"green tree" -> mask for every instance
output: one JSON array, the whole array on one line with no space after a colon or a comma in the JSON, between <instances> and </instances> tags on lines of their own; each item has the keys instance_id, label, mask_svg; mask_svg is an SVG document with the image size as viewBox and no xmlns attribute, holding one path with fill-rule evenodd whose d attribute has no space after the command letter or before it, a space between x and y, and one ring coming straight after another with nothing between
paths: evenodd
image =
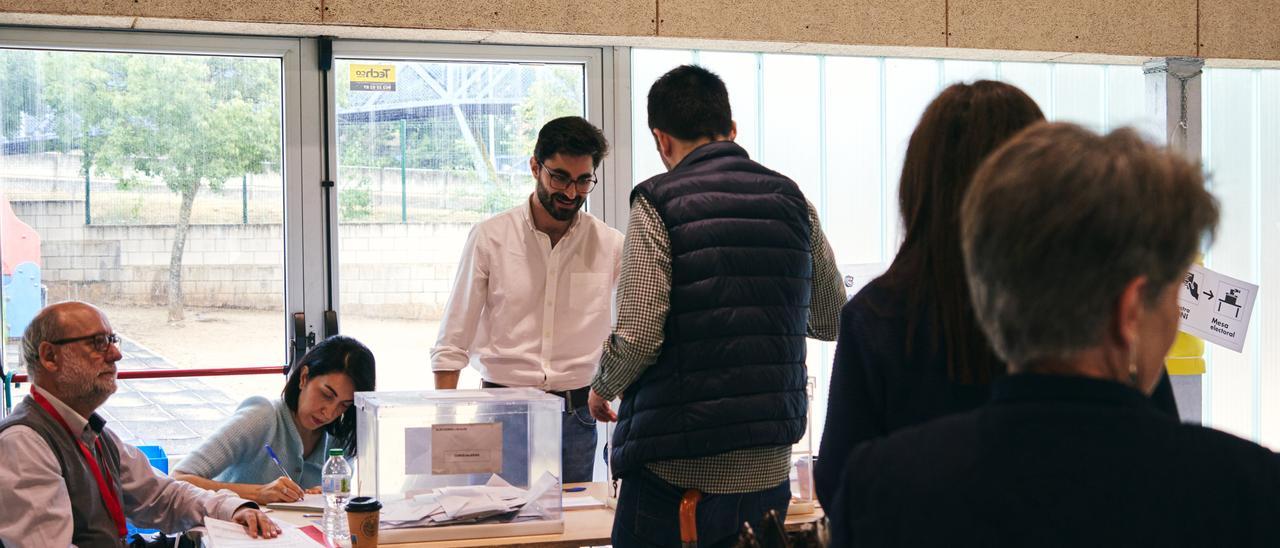
<instances>
[{"instance_id":1,"label":"green tree","mask_svg":"<svg viewBox=\"0 0 1280 548\"><path fill-rule=\"evenodd\" d=\"M37 106L37 82L38 52L23 50L0 50L0 136L9 139L17 137L21 128L24 114L30 116L40 114L34 111Z\"/></svg>"},{"instance_id":2,"label":"green tree","mask_svg":"<svg viewBox=\"0 0 1280 548\"><path fill-rule=\"evenodd\" d=\"M54 115L54 129L62 143L62 150L81 150L80 176L87 178L91 176L97 156L118 117L115 112L114 95L118 93L123 81L121 68L110 62L111 54L67 52L43 52L40 62L45 77L43 93L47 105Z\"/></svg>"},{"instance_id":3,"label":"green tree","mask_svg":"<svg viewBox=\"0 0 1280 548\"><path fill-rule=\"evenodd\" d=\"M582 69L575 67L551 66L539 72L538 78L529 87L523 100L513 108L514 125L507 134L509 138L505 144L517 153L532 155L538 132L547 121L564 116L583 116L582 93Z\"/></svg>"},{"instance_id":4,"label":"green tree","mask_svg":"<svg viewBox=\"0 0 1280 548\"><path fill-rule=\"evenodd\" d=\"M194 202L203 186L217 191L227 179L265 170L263 165L280 160L280 122L279 63L273 60L136 54L72 54L70 63L77 65L59 75L64 91L75 98L68 106L80 105L75 112L63 107L66 121L81 119L70 131L81 139L86 173L93 166L118 178L123 189L133 188L153 180L161 181L181 199L171 251L167 283L167 303L170 322L183 320L182 261ZM87 94L69 90L79 85L94 90L89 98L75 96Z\"/></svg>"}]
</instances>

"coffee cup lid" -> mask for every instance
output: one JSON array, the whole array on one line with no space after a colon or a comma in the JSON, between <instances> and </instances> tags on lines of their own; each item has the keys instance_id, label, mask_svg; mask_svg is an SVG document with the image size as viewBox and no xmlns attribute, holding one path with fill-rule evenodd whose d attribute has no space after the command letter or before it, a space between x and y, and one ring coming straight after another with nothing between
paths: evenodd
<instances>
[{"instance_id":1,"label":"coffee cup lid","mask_svg":"<svg viewBox=\"0 0 1280 548\"><path fill-rule=\"evenodd\" d=\"M362 496L350 499L345 508L347 512L357 513L378 511L382 508L382 504L375 498Z\"/></svg>"}]
</instances>

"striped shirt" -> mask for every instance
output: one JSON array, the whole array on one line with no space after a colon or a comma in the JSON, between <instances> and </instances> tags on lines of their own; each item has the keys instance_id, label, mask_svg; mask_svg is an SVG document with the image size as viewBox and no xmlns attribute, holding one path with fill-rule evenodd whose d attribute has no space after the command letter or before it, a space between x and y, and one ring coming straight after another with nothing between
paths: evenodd
<instances>
[{"instance_id":1,"label":"striped shirt","mask_svg":"<svg viewBox=\"0 0 1280 548\"><path fill-rule=\"evenodd\" d=\"M656 362L663 344L665 324L670 308L669 297L672 283L670 238L666 227L656 209L641 195L632 202L617 293L617 322L613 334L605 341L600 366L592 383L592 390L608 401L620 395L651 365ZM791 445L747 448L699 458L666 460L649 463L648 468L662 479L680 488L720 494L755 492L776 486L789 478ZM845 297L834 255L822 231L815 208L808 203L813 267L813 285L807 333L812 338L833 342L837 336L839 311Z\"/></svg>"}]
</instances>

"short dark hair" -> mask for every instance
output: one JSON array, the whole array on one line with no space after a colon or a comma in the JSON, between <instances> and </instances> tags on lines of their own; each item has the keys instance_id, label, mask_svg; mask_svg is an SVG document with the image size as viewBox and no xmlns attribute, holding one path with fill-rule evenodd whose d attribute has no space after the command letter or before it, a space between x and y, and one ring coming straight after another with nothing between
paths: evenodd
<instances>
[{"instance_id":1,"label":"short dark hair","mask_svg":"<svg viewBox=\"0 0 1280 548\"><path fill-rule=\"evenodd\" d=\"M596 168L608 153L609 144L600 130L584 118L576 116L566 116L549 121L540 129L534 149L534 157L540 163L557 154L572 156L591 156L593 164Z\"/></svg>"},{"instance_id":2,"label":"short dark hair","mask_svg":"<svg viewBox=\"0 0 1280 548\"><path fill-rule=\"evenodd\" d=\"M322 341L311 349L291 366L282 396L290 411L297 411L300 392L301 372L303 366L307 366L309 378L335 373L344 373L350 377L357 392L374 390L376 386L375 360L371 351L363 344L350 336L334 335ZM347 457L354 456L356 451L356 411L353 405L338 419L325 426L325 431L345 449Z\"/></svg>"},{"instance_id":3,"label":"short dark hair","mask_svg":"<svg viewBox=\"0 0 1280 548\"><path fill-rule=\"evenodd\" d=\"M690 141L705 138L716 138L728 136L733 129L732 112L726 87L722 79L714 73L698 65L682 65L668 72L655 81L648 94L648 124L651 129L658 129L680 140Z\"/></svg>"},{"instance_id":4,"label":"short dark hair","mask_svg":"<svg viewBox=\"0 0 1280 548\"><path fill-rule=\"evenodd\" d=\"M1023 131L995 151L976 172L961 209L962 244L974 310L998 355L1007 360L1012 371L1032 370L1039 361L1068 359L1101 343L1119 297L1131 281L1145 275L1149 283L1143 300L1149 305L1184 276L1205 235L1212 237L1219 217L1218 203L1204 187L1200 166L1164 148L1146 142L1133 129L1123 128L1102 136L1074 124L1042 122Z\"/></svg>"}]
</instances>

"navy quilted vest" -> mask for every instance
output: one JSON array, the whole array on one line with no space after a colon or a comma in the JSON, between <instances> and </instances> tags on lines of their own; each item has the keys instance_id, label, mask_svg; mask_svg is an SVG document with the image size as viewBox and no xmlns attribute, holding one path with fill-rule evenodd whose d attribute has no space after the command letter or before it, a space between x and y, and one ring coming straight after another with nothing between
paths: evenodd
<instances>
[{"instance_id":1,"label":"navy quilted vest","mask_svg":"<svg viewBox=\"0 0 1280 548\"><path fill-rule=\"evenodd\" d=\"M752 161L741 147L727 140L699 146L671 171L636 186L632 196L643 195L657 210L671 236L672 286L664 343L658 358L624 393L611 456L614 473L621 476L648 462L715 455L736 449L793 444L802 437L806 419L806 332L811 292L812 266L807 202L795 182Z\"/></svg>"}]
</instances>

